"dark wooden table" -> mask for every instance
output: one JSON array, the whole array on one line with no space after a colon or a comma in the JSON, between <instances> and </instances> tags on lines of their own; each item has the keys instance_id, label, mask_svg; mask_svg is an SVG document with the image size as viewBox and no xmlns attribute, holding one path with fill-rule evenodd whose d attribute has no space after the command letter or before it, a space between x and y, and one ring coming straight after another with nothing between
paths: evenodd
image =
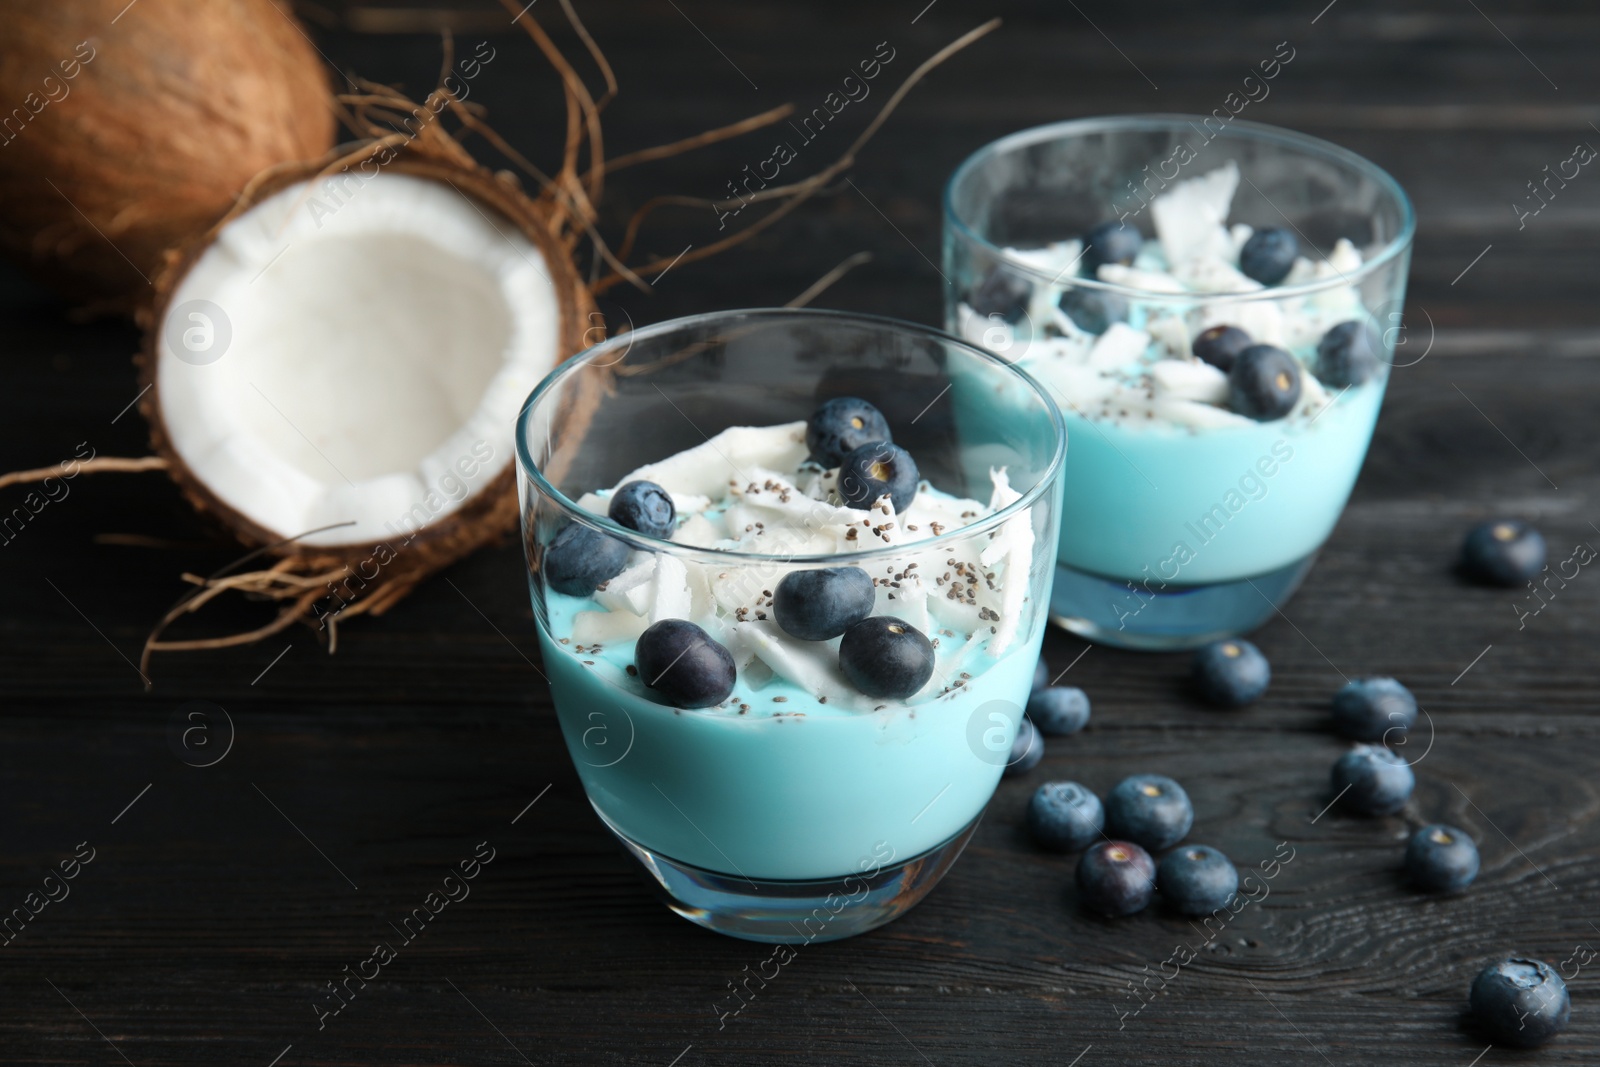
<instances>
[{"instance_id":1,"label":"dark wooden table","mask_svg":"<svg viewBox=\"0 0 1600 1067\"><path fill-rule=\"evenodd\" d=\"M346 627L331 658L306 630L252 648L159 658L148 695L131 664L152 621L183 591L177 576L232 559L159 474L84 478L0 550L0 672L5 698L0 740L0 911L14 908L82 841L95 858L0 954L0 1062L23 1064L677 1063L1430 1064L1600 1062L1600 962L1573 977L1571 1031L1533 1057L1494 1048L1459 1024L1469 980L1487 960L1516 950L1559 963L1600 938L1600 727L1595 718L1600 579L1586 569L1520 629L1512 595L1462 585L1449 566L1466 525L1499 512L1537 520L1560 560L1579 542L1600 543L1600 310L1600 176L1586 171L1521 228L1512 206L1580 140L1600 144L1600 14L1589 5L1478 0L1225 3L723 3L582 4L624 87L606 120L614 152L668 141L790 100L808 110L884 40L897 52L880 92L949 39L997 13L1005 27L932 75L862 156L848 185L722 261L678 267L650 298L621 290L608 310L640 323L707 309L781 303L858 250L874 256L817 303L938 322L938 196L944 177L970 150L1011 129L1068 116L1151 110L1209 112L1282 40L1296 57L1247 117L1325 136L1381 163L1412 192L1420 218L1409 303L1410 343L1427 358L1397 372L1355 497L1304 590L1256 638L1275 666L1269 698L1234 715L1201 711L1182 693L1186 657L1122 654L1051 634L1046 658L1094 698L1094 725L1048 752L1042 771L1003 783L967 854L929 899L897 924L849 942L808 948L722 1028L714 1007L768 950L697 930L652 900L588 807L551 715L515 545L484 551L433 580L386 617ZM1035 852L1018 827L1028 794L1045 777L1072 776L1100 789L1137 770L1174 775L1196 800L1196 833L1249 867L1294 849L1270 891L1135 1016L1132 995L1196 931L1158 908L1117 923L1090 919L1070 904L1071 861ZM0 395L0 468L55 463L86 441L102 455L143 454L127 325L69 321L66 307L8 268L0 286L7 387ZM1327 770L1342 746L1323 726L1327 698L1346 675L1393 673L1413 687L1437 727L1406 817L1363 822L1323 808ZM555 78L488 0L455 15L458 41L499 50L474 90L505 134L549 163L560 129ZM374 32L371 8L305 8L320 47L339 68L424 91L438 71L436 35ZM484 840L496 856L472 888L319 1031L318 998ZM1421 819L1454 822L1481 840L1484 871L1467 896L1433 901L1398 887L1401 839ZM761 135L619 175L610 188L608 227L656 191L712 196L767 148ZM169 751L168 725L193 700L220 704L236 728L228 757L204 769ZM709 211L663 211L643 251L668 254L716 235ZM871 102L843 115L803 164L820 168L865 124ZM103 542L102 533L176 541L164 549Z\"/></svg>"}]
</instances>

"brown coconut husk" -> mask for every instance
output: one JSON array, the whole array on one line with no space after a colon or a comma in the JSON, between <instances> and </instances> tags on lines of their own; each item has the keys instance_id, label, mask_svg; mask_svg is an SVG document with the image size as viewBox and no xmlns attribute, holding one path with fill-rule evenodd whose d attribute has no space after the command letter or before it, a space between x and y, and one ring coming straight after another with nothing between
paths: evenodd
<instances>
[{"instance_id":1,"label":"brown coconut husk","mask_svg":"<svg viewBox=\"0 0 1600 1067\"><path fill-rule=\"evenodd\" d=\"M139 0L0 0L0 101L8 110L0 118L0 246L32 274L94 310L129 310L146 298L168 250L190 240L224 214L253 177L271 166L319 157L333 145L335 125L327 71L312 44L286 7L271 0Z\"/></svg>"},{"instance_id":2,"label":"brown coconut husk","mask_svg":"<svg viewBox=\"0 0 1600 1067\"><path fill-rule=\"evenodd\" d=\"M175 289L225 225L275 193L293 184L334 174L375 157L397 172L446 183L534 243L545 256L562 305L560 357L564 359L596 341L594 293L624 280L648 292L640 273L665 268L664 259L633 268L623 262L649 212L667 203L707 205L715 201L665 197L648 202L628 225L623 254L614 253L595 226L606 171L665 158L776 123L792 111L788 105L676 142L605 160L599 114L616 92L616 78L567 0L560 5L608 85L598 101L533 16L512 0L501 0L563 79L567 126L560 169L547 175L506 142L483 119L482 109L455 98L441 83L420 106L392 88L364 82L329 103L361 139L310 162L276 163L253 175L221 220L211 220L174 250L165 251L151 279L151 297L136 316L146 332L144 349L136 358L144 391L138 404L149 425L154 456L137 459L103 458L101 469L166 470L191 504L251 550L211 576L182 575L194 588L161 618L146 643L139 668L146 673L153 653L219 648L254 643L302 621L326 633L330 652L337 647L337 622L363 614L381 615L432 573L511 532L519 522L513 462L455 510L416 532L402 547L383 542L307 547L300 540L321 530L285 534L262 527L227 505L187 468L172 446L163 417L155 374L163 316ZM738 245L787 215L838 176L916 82L946 58L1000 25L995 19L961 37L919 66L896 91L843 157L813 176L759 196L778 206L742 230L677 261L700 260ZM168 626L230 592L278 605L271 621L245 632L181 640L164 639ZM538 190L530 196L510 172L493 173L475 161L460 139L479 135L535 181ZM858 252L789 303L794 307L807 302L868 256ZM587 285L574 262L583 242L591 243L594 272L603 262L611 272ZM437 119L405 128L405 120L424 111L456 120L455 134ZM379 561L378 574L369 580L360 573L368 561ZM446 33L445 71L451 66L450 41Z\"/></svg>"}]
</instances>

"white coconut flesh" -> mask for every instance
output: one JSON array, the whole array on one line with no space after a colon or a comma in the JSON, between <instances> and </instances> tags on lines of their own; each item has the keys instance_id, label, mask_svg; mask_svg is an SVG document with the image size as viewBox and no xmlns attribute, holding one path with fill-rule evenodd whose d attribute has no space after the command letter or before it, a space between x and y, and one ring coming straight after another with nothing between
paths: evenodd
<instances>
[{"instance_id":1,"label":"white coconut flesh","mask_svg":"<svg viewBox=\"0 0 1600 1067\"><path fill-rule=\"evenodd\" d=\"M227 224L176 288L167 309L157 360L155 392L168 437L183 465L227 507L283 538L342 522L352 524L301 539L310 546L365 544L412 532L458 510L512 461L514 420L528 393L558 360L561 320L558 294L541 251L507 223L444 182L381 172L363 182L327 180L288 187Z\"/></svg>"}]
</instances>

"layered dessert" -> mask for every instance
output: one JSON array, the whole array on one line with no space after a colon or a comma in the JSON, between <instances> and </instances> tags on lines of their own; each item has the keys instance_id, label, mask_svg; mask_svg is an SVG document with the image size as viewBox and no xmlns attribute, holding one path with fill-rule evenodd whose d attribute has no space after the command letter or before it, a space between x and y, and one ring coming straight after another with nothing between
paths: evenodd
<instances>
[{"instance_id":1,"label":"layered dessert","mask_svg":"<svg viewBox=\"0 0 1600 1067\"><path fill-rule=\"evenodd\" d=\"M1242 176L1233 162L1175 184L1149 204L1155 236L1142 235L1136 219L1113 220L1074 238L1034 248L1005 248L1003 263L977 282L955 310L955 332L1021 365L1053 390L1068 424L1069 440L1059 552L1061 563L1093 575L1126 581L1140 593L1246 579L1292 566L1312 555L1328 536L1351 490L1372 433L1386 382L1386 344L1356 282L1364 257L1352 242L1341 237L1323 254L1290 227L1255 228L1226 221Z\"/></svg>"},{"instance_id":2,"label":"layered dessert","mask_svg":"<svg viewBox=\"0 0 1600 1067\"><path fill-rule=\"evenodd\" d=\"M629 542L577 520L558 530L541 552L540 642L563 733L589 796L603 818L632 843L678 863L737 877L768 880L829 879L864 870L863 859L906 861L953 838L975 819L995 789L1003 761L985 758L972 742L972 722L1015 734L1043 637L1028 601L1046 594L1048 563L1035 575L1032 510L1001 468L988 469L985 499L957 497L927 482L872 405L852 398L829 400L808 422L726 429L694 448L640 467L615 483L581 496L578 507L642 535Z\"/></svg>"}]
</instances>

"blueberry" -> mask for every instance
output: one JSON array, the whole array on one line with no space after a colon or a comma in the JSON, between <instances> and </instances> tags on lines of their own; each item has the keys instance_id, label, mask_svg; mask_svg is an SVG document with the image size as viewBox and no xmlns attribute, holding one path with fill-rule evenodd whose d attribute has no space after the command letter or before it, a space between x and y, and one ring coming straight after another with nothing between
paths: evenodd
<instances>
[{"instance_id":1,"label":"blueberry","mask_svg":"<svg viewBox=\"0 0 1600 1067\"><path fill-rule=\"evenodd\" d=\"M779 583L772 599L774 617L779 627L791 636L808 641L821 641L842 635L845 631L871 614L875 601L875 589L872 578L865 570L854 566L789 572Z\"/></svg>"},{"instance_id":2,"label":"blueberry","mask_svg":"<svg viewBox=\"0 0 1600 1067\"><path fill-rule=\"evenodd\" d=\"M1028 718L1023 717L1020 721L1007 761L1002 773L1006 777L1018 776L1028 772L1038 765L1044 754L1044 743L1042 735Z\"/></svg>"},{"instance_id":3,"label":"blueberry","mask_svg":"<svg viewBox=\"0 0 1600 1067\"><path fill-rule=\"evenodd\" d=\"M1168 853L1159 863L1156 878L1157 888L1168 903L1183 914L1198 915L1214 912L1226 906L1234 897L1238 889L1239 879L1235 866L1222 852L1209 846L1190 844Z\"/></svg>"},{"instance_id":4,"label":"blueberry","mask_svg":"<svg viewBox=\"0 0 1600 1067\"><path fill-rule=\"evenodd\" d=\"M1394 813L1403 808L1410 796L1414 785L1414 775L1410 767L1402 758L1383 746L1358 744L1337 761L1332 770L1332 787L1336 796L1349 809L1366 815L1385 815Z\"/></svg>"},{"instance_id":5,"label":"blueberry","mask_svg":"<svg viewBox=\"0 0 1600 1067\"><path fill-rule=\"evenodd\" d=\"M1128 301L1118 294L1097 290L1076 287L1067 289L1059 299L1059 308L1081 329L1092 334L1103 334L1113 322L1125 321L1128 316Z\"/></svg>"},{"instance_id":6,"label":"blueberry","mask_svg":"<svg viewBox=\"0 0 1600 1067\"><path fill-rule=\"evenodd\" d=\"M1060 852L1079 851L1100 840L1104 823L1103 807L1098 797L1077 782L1058 781L1045 783L1038 788L1031 799L1028 814L1028 824L1034 839L1041 847Z\"/></svg>"},{"instance_id":7,"label":"blueberry","mask_svg":"<svg viewBox=\"0 0 1600 1067\"><path fill-rule=\"evenodd\" d=\"M1287 352L1272 345L1254 344L1239 352L1229 372L1229 407L1235 412L1259 421L1269 421L1282 418L1292 411L1302 394L1301 365Z\"/></svg>"},{"instance_id":8,"label":"blueberry","mask_svg":"<svg viewBox=\"0 0 1600 1067\"><path fill-rule=\"evenodd\" d=\"M1423 827L1415 832L1409 840L1405 856L1405 871L1413 887L1424 892L1453 892L1466 888L1475 879L1481 862L1476 845L1468 835L1457 828L1436 824Z\"/></svg>"},{"instance_id":9,"label":"blueberry","mask_svg":"<svg viewBox=\"0 0 1600 1067\"><path fill-rule=\"evenodd\" d=\"M1083 690L1072 687L1047 687L1034 692L1030 697L1027 706L1027 715L1045 736L1061 736L1073 734L1083 729L1090 719L1090 703Z\"/></svg>"},{"instance_id":10,"label":"blueberry","mask_svg":"<svg viewBox=\"0 0 1600 1067\"><path fill-rule=\"evenodd\" d=\"M1082 236L1084 251L1081 260L1085 272L1093 278L1101 265L1112 264L1130 265L1143 247L1143 238L1137 228L1122 221L1108 221L1093 227Z\"/></svg>"},{"instance_id":11,"label":"blueberry","mask_svg":"<svg viewBox=\"0 0 1600 1067\"><path fill-rule=\"evenodd\" d=\"M676 527L676 512L672 499L663 487L651 481L637 480L622 485L611 497L608 516L620 525L652 537L670 539Z\"/></svg>"},{"instance_id":12,"label":"blueberry","mask_svg":"<svg viewBox=\"0 0 1600 1067\"><path fill-rule=\"evenodd\" d=\"M1270 666L1265 656L1250 642L1235 637L1214 642L1199 649L1194 658L1192 672L1196 690L1206 702L1218 707L1243 707L1260 698L1267 689L1271 676Z\"/></svg>"},{"instance_id":13,"label":"blueberry","mask_svg":"<svg viewBox=\"0 0 1600 1067\"><path fill-rule=\"evenodd\" d=\"M1269 227L1255 231L1242 247L1239 257L1239 268L1242 273L1264 285L1276 285L1288 275L1298 255L1298 242L1294 233L1289 228Z\"/></svg>"},{"instance_id":14,"label":"blueberry","mask_svg":"<svg viewBox=\"0 0 1600 1067\"><path fill-rule=\"evenodd\" d=\"M995 266L978 287L968 298L968 304L976 313L986 319L998 314L1006 323L1016 324L1026 317L1027 309L1031 299L1032 289L1026 280L1008 272L1004 267Z\"/></svg>"},{"instance_id":15,"label":"blueberry","mask_svg":"<svg viewBox=\"0 0 1600 1067\"><path fill-rule=\"evenodd\" d=\"M1193 808L1185 791L1172 779L1157 775L1136 775L1124 779L1114 787L1105 800L1107 833L1113 836L1131 841L1153 851L1168 848L1182 840L1192 826Z\"/></svg>"},{"instance_id":16,"label":"blueberry","mask_svg":"<svg viewBox=\"0 0 1600 1067\"><path fill-rule=\"evenodd\" d=\"M1123 916L1136 913L1148 905L1154 894L1154 864L1148 853L1137 844L1124 841L1102 841L1085 851L1076 869L1076 883L1081 903L1091 910L1109 916Z\"/></svg>"},{"instance_id":17,"label":"blueberry","mask_svg":"<svg viewBox=\"0 0 1600 1067\"><path fill-rule=\"evenodd\" d=\"M878 409L866 401L853 397L838 397L827 401L816 410L807 422L806 442L813 459L827 469L838 466L846 455L867 444L892 441L892 436L887 421Z\"/></svg>"},{"instance_id":18,"label":"blueberry","mask_svg":"<svg viewBox=\"0 0 1600 1067\"><path fill-rule=\"evenodd\" d=\"M1340 734L1354 740L1372 742L1384 741L1393 730L1401 739L1417 719L1418 711L1416 700L1407 688L1391 677L1369 677L1348 682L1335 695L1332 702L1333 725Z\"/></svg>"},{"instance_id":19,"label":"blueberry","mask_svg":"<svg viewBox=\"0 0 1600 1067\"><path fill-rule=\"evenodd\" d=\"M935 652L928 638L910 624L891 616L872 616L857 622L844 632L839 648L839 661L842 672L855 688L871 698L908 699L924 686L933 673Z\"/></svg>"},{"instance_id":20,"label":"blueberry","mask_svg":"<svg viewBox=\"0 0 1600 1067\"><path fill-rule=\"evenodd\" d=\"M1570 998L1564 982L1552 967L1539 959L1511 958L1494 964L1482 971L1473 981L1470 992L1471 1015L1482 1030L1496 1042L1522 1048L1541 1046L1567 1027L1570 1017Z\"/></svg>"},{"instance_id":21,"label":"blueberry","mask_svg":"<svg viewBox=\"0 0 1600 1067\"><path fill-rule=\"evenodd\" d=\"M671 705L683 708L708 707L725 701L733 690L736 678L736 667L731 653L694 623L679 619L664 619L651 625L638 638L635 649L635 664L642 682Z\"/></svg>"},{"instance_id":22,"label":"blueberry","mask_svg":"<svg viewBox=\"0 0 1600 1067\"><path fill-rule=\"evenodd\" d=\"M1036 691L1046 687L1050 684L1051 676L1047 663L1041 657L1036 664L1031 690Z\"/></svg>"},{"instance_id":23,"label":"blueberry","mask_svg":"<svg viewBox=\"0 0 1600 1067\"><path fill-rule=\"evenodd\" d=\"M916 463L905 449L886 441L864 444L852 451L841 460L838 478L839 493L847 506L865 510L884 494L889 495L895 514L903 514L917 494L920 476Z\"/></svg>"},{"instance_id":24,"label":"blueberry","mask_svg":"<svg viewBox=\"0 0 1600 1067\"><path fill-rule=\"evenodd\" d=\"M1362 384L1376 375L1382 355L1382 343L1375 329L1370 323L1352 320L1337 325L1328 330L1318 343L1315 373L1319 380L1332 387L1341 388Z\"/></svg>"},{"instance_id":25,"label":"blueberry","mask_svg":"<svg viewBox=\"0 0 1600 1067\"><path fill-rule=\"evenodd\" d=\"M616 576L626 565L630 550L624 542L579 523L571 523L557 533L544 551L542 570L549 587L565 595L586 597L592 594L600 584Z\"/></svg>"},{"instance_id":26,"label":"blueberry","mask_svg":"<svg viewBox=\"0 0 1600 1067\"><path fill-rule=\"evenodd\" d=\"M1546 563L1546 543L1539 531L1521 520L1499 519L1477 525L1470 530L1463 543L1461 557L1461 569L1469 577L1490 584L1512 587L1522 585L1540 573Z\"/></svg>"},{"instance_id":27,"label":"blueberry","mask_svg":"<svg viewBox=\"0 0 1600 1067\"><path fill-rule=\"evenodd\" d=\"M1225 372L1230 371L1239 353L1254 344L1249 334L1237 327L1226 325L1217 325L1202 331L1192 343L1192 351L1195 357Z\"/></svg>"}]
</instances>

